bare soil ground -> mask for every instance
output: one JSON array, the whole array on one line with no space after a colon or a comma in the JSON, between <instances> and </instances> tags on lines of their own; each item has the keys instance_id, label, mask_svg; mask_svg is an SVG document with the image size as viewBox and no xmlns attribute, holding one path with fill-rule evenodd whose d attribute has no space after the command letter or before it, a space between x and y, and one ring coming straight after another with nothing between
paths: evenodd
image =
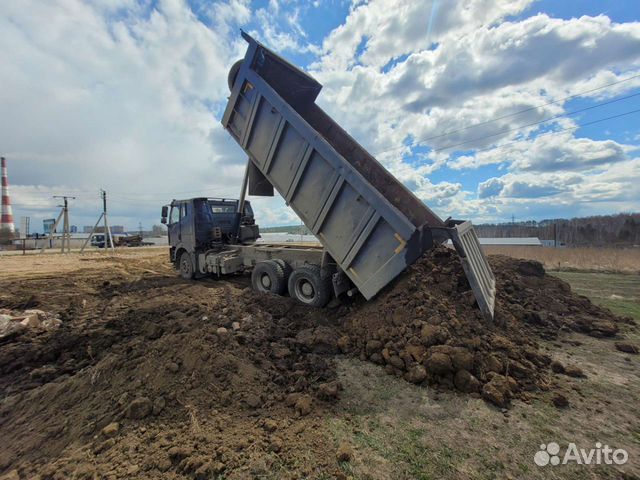
<instances>
[{"instance_id":1,"label":"bare soil ground","mask_svg":"<svg viewBox=\"0 0 640 480\"><path fill-rule=\"evenodd\" d=\"M460 268L447 251L433 251L372 302L357 301L322 310L307 309L285 298L256 295L249 290L247 276L186 282L174 274L164 250L135 250L113 257L102 254L0 258L0 308L18 311L34 307L59 315L63 322L58 330L27 330L0 340L0 473L20 478L630 478L639 478L640 428L637 405L640 388L639 356L615 349L616 341L638 345L637 327L632 319L619 317L572 293L567 283L548 275L535 263L492 257L500 292L495 323L485 323L477 312ZM537 467L532 458L542 444L553 441L589 449L599 442L629 451L627 465Z\"/></svg>"}]
</instances>

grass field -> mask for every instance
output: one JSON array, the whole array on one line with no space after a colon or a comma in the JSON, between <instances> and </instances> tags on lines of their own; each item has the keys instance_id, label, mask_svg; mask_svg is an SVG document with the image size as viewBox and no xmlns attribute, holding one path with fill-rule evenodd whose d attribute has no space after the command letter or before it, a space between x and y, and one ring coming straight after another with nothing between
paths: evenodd
<instances>
[{"instance_id":1,"label":"grass field","mask_svg":"<svg viewBox=\"0 0 640 480\"><path fill-rule=\"evenodd\" d=\"M595 303L608 308L618 315L629 316L640 322L640 274L617 274L586 272L571 272L555 271L554 275L568 282L577 293L587 296Z\"/></svg>"},{"instance_id":2,"label":"grass field","mask_svg":"<svg viewBox=\"0 0 640 480\"><path fill-rule=\"evenodd\" d=\"M484 246L484 251L489 254L500 254L518 258L532 259L543 263L546 269L562 271L571 270L590 271L614 273L619 272L640 274L640 248L619 249L605 248L554 248L507 246Z\"/></svg>"}]
</instances>

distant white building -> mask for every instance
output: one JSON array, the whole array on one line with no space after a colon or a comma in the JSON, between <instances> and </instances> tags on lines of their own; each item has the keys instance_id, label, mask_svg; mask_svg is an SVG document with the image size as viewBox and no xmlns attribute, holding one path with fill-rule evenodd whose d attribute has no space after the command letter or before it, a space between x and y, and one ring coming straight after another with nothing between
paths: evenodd
<instances>
[{"instance_id":1,"label":"distant white building","mask_svg":"<svg viewBox=\"0 0 640 480\"><path fill-rule=\"evenodd\" d=\"M543 245L541 241L538 237L517 237L507 238L485 237L479 237L479 243L483 246L529 246L540 247ZM447 243L448 245L452 245L451 239Z\"/></svg>"},{"instance_id":2,"label":"distant white building","mask_svg":"<svg viewBox=\"0 0 640 480\"><path fill-rule=\"evenodd\" d=\"M479 238L480 245L489 245L512 246L542 246L541 240L537 237L515 237L511 238Z\"/></svg>"}]
</instances>

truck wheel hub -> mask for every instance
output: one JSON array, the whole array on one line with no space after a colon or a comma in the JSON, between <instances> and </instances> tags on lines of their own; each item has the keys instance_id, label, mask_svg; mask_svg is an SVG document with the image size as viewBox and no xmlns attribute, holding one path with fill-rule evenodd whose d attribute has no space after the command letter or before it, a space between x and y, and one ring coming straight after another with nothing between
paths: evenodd
<instances>
[{"instance_id":1,"label":"truck wheel hub","mask_svg":"<svg viewBox=\"0 0 640 480\"><path fill-rule=\"evenodd\" d=\"M314 293L314 291L313 287L310 282L304 281L303 281L300 287L302 294L307 297L312 297Z\"/></svg>"},{"instance_id":2,"label":"truck wheel hub","mask_svg":"<svg viewBox=\"0 0 640 480\"><path fill-rule=\"evenodd\" d=\"M270 288L272 284L271 280L269 276L265 274L266 275L262 275L261 280L261 284L265 289L269 289Z\"/></svg>"}]
</instances>

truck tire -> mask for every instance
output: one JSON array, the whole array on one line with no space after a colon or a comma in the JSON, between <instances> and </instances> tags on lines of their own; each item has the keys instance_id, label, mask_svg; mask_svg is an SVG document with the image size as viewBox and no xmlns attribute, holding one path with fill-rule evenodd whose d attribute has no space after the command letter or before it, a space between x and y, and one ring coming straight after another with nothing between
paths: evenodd
<instances>
[{"instance_id":1,"label":"truck tire","mask_svg":"<svg viewBox=\"0 0 640 480\"><path fill-rule=\"evenodd\" d=\"M189 280L194 278L195 274L192 260L191 256L188 252L184 251L180 256L178 264L178 269L180 274L182 278Z\"/></svg>"},{"instance_id":2,"label":"truck tire","mask_svg":"<svg viewBox=\"0 0 640 480\"><path fill-rule=\"evenodd\" d=\"M294 270L289 278L288 285L288 290L291 297L306 305L314 307L323 307L331 300L332 292L330 279L326 277L322 276L320 268L315 265L305 265Z\"/></svg>"},{"instance_id":3,"label":"truck tire","mask_svg":"<svg viewBox=\"0 0 640 480\"><path fill-rule=\"evenodd\" d=\"M291 266L285 261L281 259L273 259L273 261L280 265L284 273L284 274L285 288L286 286L289 278L293 270Z\"/></svg>"},{"instance_id":4,"label":"truck tire","mask_svg":"<svg viewBox=\"0 0 640 480\"><path fill-rule=\"evenodd\" d=\"M267 261L258 262L253 269L251 279L253 290L262 293L272 293L278 295L282 295L286 290L287 285L284 271L280 264L273 260L265 260Z\"/></svg>"}]
</instances>

